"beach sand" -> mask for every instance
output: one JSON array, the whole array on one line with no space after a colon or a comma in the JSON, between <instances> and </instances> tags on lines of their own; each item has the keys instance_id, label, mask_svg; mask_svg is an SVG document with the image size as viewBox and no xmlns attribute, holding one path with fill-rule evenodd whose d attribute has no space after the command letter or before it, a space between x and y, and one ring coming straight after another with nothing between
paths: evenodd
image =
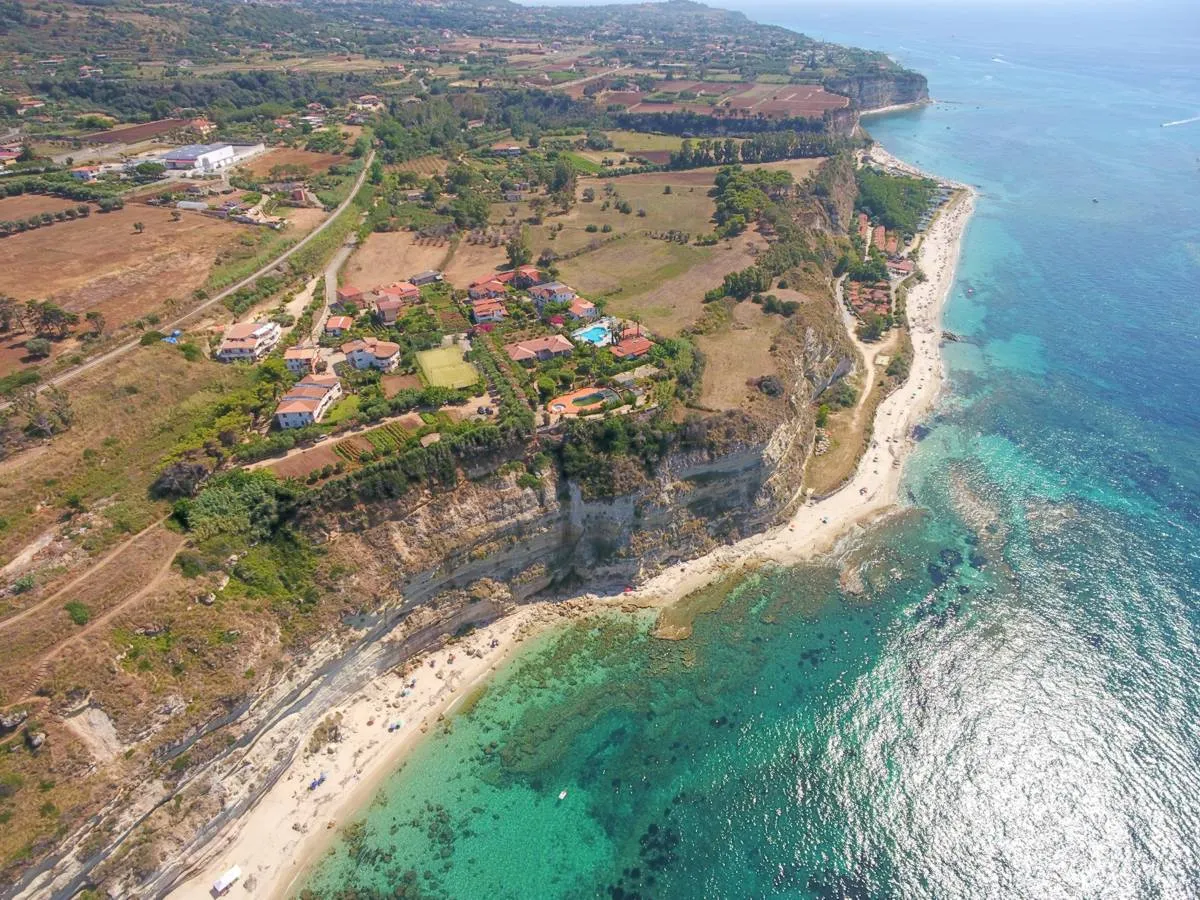
<instances>
[{"instance_id":1,"label":"beach sand","mask_svg":"<svg viewBox=\"0 0 1200 900\"><path fill-rule=\"evenodd\" d=\"M249 810L205 846L201 858L189 861L188 876L168 896L189 900L211 897L210 886L221 873L236 865L242 869L242 882L232 894L281 898L298 889L300 877L331 844L340 828L354 820L417 740L477 686L486 681L523 641L555 624L614 606L664 606L742 570L766 564L794 564L829 551L842 539L896 508L904 458L913 446L912 431L931 411L945 379L940 352L942 308L953 280L962 237L974 207L975 193L961 184L962 189L934 221L921 244L918 263L928 278L909 289L907 307L914 354L908 381L879 405L872 443L851 481L825 500L804 505L783 525L664 571L636 591L617 598L584 597L564 603L529 604L451 646L414 658L404 674L386 674L330 713L341 713L340 740L315 754L300 753L288 772ZM263 770L285 742L308 742L308 734L296 735L283 721L246 756L246 771ZM875 163L899 171L918 172L875 146L870 153ZM308 785L324 772L324 785L310 792Z\"/></svg>"}]
</instances>

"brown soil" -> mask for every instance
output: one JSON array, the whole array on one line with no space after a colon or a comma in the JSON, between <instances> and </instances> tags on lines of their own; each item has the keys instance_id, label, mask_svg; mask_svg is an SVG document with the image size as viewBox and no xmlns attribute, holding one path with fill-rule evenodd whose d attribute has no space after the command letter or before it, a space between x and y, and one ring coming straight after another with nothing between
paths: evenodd
<instances>
[{"instance_id":1,"label":"brown soil","mask_svg":"<svg viewBox=\"0 0 1200 900\"><path fill-rule=\"evenodd\" d=\"M8 238L0 243L0 291L21 300L50 299L80 314L97 309L104 315L110 328L130 321L160 307L167 298L185 299L205 281L217 252L233 241L242 226L200 214L184 214L179 222L172 221L170 210L132 204L121 210L57 224ZM133 223L143 222L144 233L134 233Z\"/></svg>"},{"instance_id":2,"label":"brown soil","mask_svg":"<svg viewBox=\"0 0 1200 900\"><path fill-rule=\"evenodd\" d=\"M420 378L414 374L390 374L381 376L381 387L386 398L391 398L402 390L411 389L419 390L423 387Z\"/></svg>"},{"instance_id":3,"label":"brown soil","mask_svg":"<svg viewBox=\"0 0 1200 900\"><path fill-rule=\"evenodd\" d=\"M130 143L144 140L182 127L186 121L182 119L166 119L153 122L118 127L114 129L85 135L80 139L86 142L111 143Z\"/></svg>"},{"instance_id":4,"label":"brown soil","mask_svg":"<svg viewBox=\"0 0 1200 900\"><path fill-rule=\"evenodd\" d=\"M327 171L331 166L347 162L350 157L340 154L317 153L300 149L280 148L261 155L242 167L256 177L269 177L272 169L278 166L298 166L309 174L318 174Z\"/></svg>"},{"instance_id":5,"label":"brown soil","mask_svg":"<svg viewBox=\"0 0 1200 900\"><path fill-rule=\"evenodd\" d=\"M492 247L486 244L471 244L461 239L453 256L445 271L446 280L456 287L465 288L476 278L496 271L506 263L507 257L505 246Z\"/></svg>"},{"instance_id":6,"label":"brown soil","mask_svg":"<svg viewBox=\"0 0 1200 900\"><path fill-rule=\"evenodd\" d=\"M35 194L25 194L11 197L0 200L0 220L16 220L26 218L32 215L44 212L54 213L59 210L76 207L81 204L77 201L72 201L50 196ZM92 206L91 209L94 214L96 207ZM52 225L45 228L52 228L57 226Z\"/></svg>"},{"instance_id":7,"label":"brown soil","mask_svg":"<svg viewBox=\"0 0 1200 900\"><path fill-rule=\"evenodd\" d=\"M340 281L341 285L352 285L364 290L372 287L406 279L417 272L439 268L449 249L449 241L420 239L410 232L379 232L369 235L367 239L351 256L342 270Z\"/></svg>"},{"instance_id":8,"label":"brown soil","mask_svg":"<svg viewBox=\"0 0 1200 900\"><path fill-rule=\"evenodd\" d=\"M329 441L309 450L279 461L269 466L270 470L280 478L304 478L311 472L318 470L327 465L335 465L340 462L346 462L333 451L334 441Z\"/></svg>"}]
</instances>

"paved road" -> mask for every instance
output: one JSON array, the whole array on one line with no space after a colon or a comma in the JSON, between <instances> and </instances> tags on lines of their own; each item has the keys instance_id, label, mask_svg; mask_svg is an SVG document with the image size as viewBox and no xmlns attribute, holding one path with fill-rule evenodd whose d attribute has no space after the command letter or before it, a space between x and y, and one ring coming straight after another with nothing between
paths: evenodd
<instances>
[{"instance_id":1,"label":"paved road","mask_svg":"<svg viewBox=\"0 0 1200 900\"><path fill-rule=\"evenodd\" d=\"M303 248L325 230L349 205L367 178L375 154L372 150L365 159L362 170L346 200L314 230L300 241L251 275L205 301L184 315L162 325L160 330L167 332L179 328L198 315L274 269ZM105 364L139 347L141 339L134 339L94 357L43 382L36 389L40 392L52 386L59 386L94 368ZM12 403L6 402L0 405L0 410L6 409Z\"/></svg>"}]
</instances>

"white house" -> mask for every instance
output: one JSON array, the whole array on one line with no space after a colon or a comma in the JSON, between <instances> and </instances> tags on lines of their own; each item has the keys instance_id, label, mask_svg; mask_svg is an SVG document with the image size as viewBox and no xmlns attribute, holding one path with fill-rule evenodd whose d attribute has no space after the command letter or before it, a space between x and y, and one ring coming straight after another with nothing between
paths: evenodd
<instances>
[{"instance_id":1,"label":"white house","mask_svg":"<svg viewBox=\"0 0 1200 900\"><path fill-rule=\"evenodd\" d=\"M387 372L394 370L400 361L400 347L397 343L379 340L373 336L344 343L341 349L345 354L348 362L356 369L374 368Z\"/></svg>"},{"instance_id":2,"label":"white house","mask_svg":"<svg viewBox=\"0 0 1200 900\"><path fill-rule=\"evenodd\" d=\"M556 282L535 285L528 290L539 312L548 303L566 303L572 301L576 296L576 292L564 283Z\"/></svg>"},{"instance_id":3,"label":"white house","mask_svg":"<svg viewBox=\"0 0 1200 900\"><path fill-rule=\"evenodd\" d=\"M308 375L291 388L284 396L277 407L275 416L278 426L283 429L300 428L319 423L329 409L343 394L339 379L334 375Z\"/></svg>"},{"instance_id":4,"label":"white house","mask_svg":"<svg viewBox=\"0 0 1200 900\"><path fill-rule=\"evenodd\" d=\"M279 342L281 335L281 328L276 322L249 322L231 325L226 329L216 355L217 359L222 362L257 362L266 356Z\"/></svg>"},{"instance_id":5,"label":"white house","mask_svg":"<svg viewBox=\"0 0 1200 900\"><path fill-rule=\"evenodd\" d=\"M289 347L284 353L285 364L289 371L300 376L308 375L314 371L319 357L319 350L314 347Z\"/></svg>"},{"instance_id":6,"label":"white house","mask_svg":"<svg viewBox=\"0 0 1200 900\"><path fill-rule=\"evenodd\" d=\"M161 159L169 169L211 171L229 166L234 162L235 154L233 146L229 144L194 144L178 148L165 154Z\"/></svg>"}]
</instances>

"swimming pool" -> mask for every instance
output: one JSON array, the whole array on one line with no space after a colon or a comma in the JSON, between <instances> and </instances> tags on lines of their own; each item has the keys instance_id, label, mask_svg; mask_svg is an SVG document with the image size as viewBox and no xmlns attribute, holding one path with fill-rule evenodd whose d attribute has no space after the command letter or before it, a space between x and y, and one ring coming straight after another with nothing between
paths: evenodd
<instances>
[{"instance_id":1,"label":"swimming pool","mask_svg":"<svg viewBox=\"0 0 1200 900\"><path fill-rule=\"evenodd\" d=\"M603 320L585 328L573 332L573 337L579 340L584 340L596 346L605 346L611 343L611 335L608 320Z\"/></svg>"}]
</instances>

